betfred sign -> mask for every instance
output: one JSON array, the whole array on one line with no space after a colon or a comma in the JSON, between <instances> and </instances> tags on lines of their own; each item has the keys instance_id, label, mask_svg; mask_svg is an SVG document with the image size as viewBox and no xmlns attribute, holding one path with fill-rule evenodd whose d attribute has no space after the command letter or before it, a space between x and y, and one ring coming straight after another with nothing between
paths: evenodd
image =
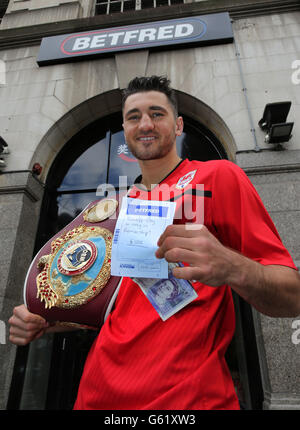
<instances>
[{"instance_id":1,"label":"betfred sign","mask_svg":"<svg viewBox=\"0 0 300 430\"><path fill-rule=\"evenodd\" d=\"M201 45L215 43L227 43L233 41L233 36L229 13L221 13L202 16L138 24L128 26L97 30L43 38L38 56L37 61L40 66L82 59L88 57L96 57L106 55L111 55L115 52L140 49L157 49L187 46L191 44Z\"/></svg>"},{"instance_id":2,"label":"betfred sign","mask_svg":"<svg viewBox=\"0 0 300 430\"><path fill-rule=\"evenodd\" d=\"M87 36L82 35L78 37L78 35L72 36L64 41L61 48L66 54L73 55L79 52L82 53L88 53L93 52L93 50L116 49L118 50L123 48L142 45L154 42L160 42L172 39L180 41L192 35L199 36L205 31L205 28L200 21L193 25L190 23L176 24L146 27L142 27L137 29L131 30L125 29L122 31L118 30L100 31L86 35Z\"/></svg>"}]
</instances>

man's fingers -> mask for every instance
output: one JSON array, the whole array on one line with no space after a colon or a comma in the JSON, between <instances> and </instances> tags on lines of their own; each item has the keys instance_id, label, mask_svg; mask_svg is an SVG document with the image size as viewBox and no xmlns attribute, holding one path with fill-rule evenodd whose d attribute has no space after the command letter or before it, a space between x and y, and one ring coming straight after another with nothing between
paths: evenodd
<instances>
[{"instance_id":1,"label":"man's fingers","mask_svg":"<svg viewBox=\"0 0 300 430\"><path fill-rule=\"evenodd\" d=\"M45 330L46 329L42 329L31 331L24 331L14 327L13 329L11 326L9 340L13 343L17 345L22 346L26 345L32 341L39 338L44 334Z\"/></svg>"},{"instance_id":2,"label":"man's fingers","mask_svg":"<svg viewBox=\"0 0 300 430\"><path fill-rule=\"evenodd\" d=\"M212 276L209 268L205 266L199 267L183 266L185 267L177 267L172 270L174 277L191 281L198 281L203 283L212 287L216 287L221 285L224 283L220 279Z\"/></svg>"},{"instance_id":3,"label":"man's fingers","mask_svg":"<svg viewBox=\"0 0 300 430\"><path fill-rule=\"evenodd\" d=\"M195 234L195 231L184 232L183 228L166 231L161 237L158 243L160 245L155 254L157 258L164 258L166 253L170 250L177 248L185 249L199 253L207 248L207 247L211 242L211 237L210 233L204 231L204 229L202 233Z\"/></svg>"},{"instance_id":4,"label":"man's fingers","mask_svg":"<svg viewBox=\"0 0 300 430\"><path fill-rule=\"evenodd\" d=\"M41 337L44 333L44 329L39 330L41 331L35 332L30 336L29 337L28 333L24 336L18 336L14 334L10 334L9 338L10 342L11 342L19 346L24 346L37 339Z\"/></svg>"},{"instance_id":5,"label":"man's fingers","mask_svg":"<svg viewBox=\"0 0 300 430\"><path fill-rule=\"evenodd\" d=\"M13 311L13 316L10 318L9 323L15 325L16 325L22 328L28 328L26 327L32 328L32 326L40 327L44 327L48 325L46 320L39 315L29 312L25 305L22 305L15 307Z\"/></svg>"},{"instance_id":6,"label":"man's fingers","mask_svg":"<svg viewBox=\"0 0 300 430\"><path fill-rule=\"evenodd\" d=\"M160 247L157 250L155 254L157 258L164 258L166 252L167 252L176 248L179 249L186 249L192 251L194 250L196 245L194 240L189 238L170 236L172 237L167 237L162 243Z\"/></svg>"},{"instance_id":7,"label":"man's fingers","mask_svg":"<svg viewBox=\"0 0 300 430\"><path fill-rule=\"evenodd\" d=\"M172 270L174 277L179 278L177 279L193 280L199 277L199 269L189 266L186 266L182 267L177 267Z\"/></svg>"},{"instance_id":8,"label":"man's fingers","mask_svg":"<svg viewBox=\"0 0 300 430\"><path fill-rule=\"evenodd\" d=\"M24 346L29 343L25 338L23 338L12 335L9 336L9 341L14 344L18 346Z\"/></svg>"},{"instance_id":9,"label":"man's fingers","mask_svg":"<svg viewBox=\"0 0 300 430\"><path fill-rule=\"evenodd\" d=\"M25 305L21 305L14 308L13 315L21 321L25 323L30 323L38 325L44 325L47 321L39 315L29 312Z\"/></svg>"},{"instance_id":10,"label":"man's fingers","mask_svg":"<svg viewBox=\"0 0 300 430\"><path fill-rule=\"evenodd\" d=\"M35 325L32 325L30 328L29 326L25 329L16 325L11 325L10 330L10 334L13 336L18 337L31 338L35 336L35 334L41 330L43 330L43 328Z\"/></svg>"},{"instance_id":11,"label":"man's fingers","mask_svg":"<svg viewBox=\"0 0 300 430\"><path fill-rule=\"evenodd\" d=\"M193 228L190 228L190 225L178 224L172 224L174 225L169 225L162 234L159 239L157 243L158 246L162 246L161 245L167 237L171 236L182 237L191 238L195 237L195 235L199 234L201 231L204 232L207 230L205 226L201 224L194 225Z\"/></svg>"},{"instance_id":12,"label":"man's fingers","mask_svg":"<svg viewBox=\"0 0 300 430\"><path fill-rule=\"evenodd\" d=\"M164 253L164 257L166 261L171 262L184 262L190 265L199 265L200 263L200 259L199 254L190 250L181 248L173 248L169 250L168 250Z\"/></svg>"},{"instance_id":13,"label":"man's fingers","mask_svg":"<svg viewBox=\"0 0 300 430\"><path fill-rule=\"evenodd\" d=\"M38 315L29 312L25 305L21 305L14 308L13 315L9 320L10 328L10 341L18 345L25 345L43 334L45 330L49 325L44 318Z\"/></svg>"},{"instance_id":14,"label":"man's fingers","mask_svg":"<svg viewBox=\"0 0 300 430\"><path fill-rule=\"evenodd\" d=\"M43 328L47 328L48 327L48 323L42 320L29 320L25 321L16 316L12 316L9 320L8 322L11 326L11 330L18 330L21 332L31 331L35 331L39 330Z\"/></svg>"}]
</instances>

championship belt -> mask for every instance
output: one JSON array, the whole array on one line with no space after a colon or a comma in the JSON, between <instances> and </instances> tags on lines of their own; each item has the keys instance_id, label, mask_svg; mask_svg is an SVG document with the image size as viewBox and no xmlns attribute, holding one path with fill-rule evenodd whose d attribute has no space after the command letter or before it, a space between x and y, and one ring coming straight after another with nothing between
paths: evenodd
<instances>
[{"instance_id":1,"label":"championship belt","mask_svg":"<svg viewBox=\"0 0 300 430\"><path fill-rule=\"evenodd\" d=\"M69 224L44 245L32 262L27 274L24 287L24 301L29 311L40 315L48 321L68 325L80 325L98 328L102 325L111 310L117 295L121 281L120 277L111 276L110 269L112 240L118 212L118 203L115 199L106 199L92 202Z\"/></svg>"}]
</instances>

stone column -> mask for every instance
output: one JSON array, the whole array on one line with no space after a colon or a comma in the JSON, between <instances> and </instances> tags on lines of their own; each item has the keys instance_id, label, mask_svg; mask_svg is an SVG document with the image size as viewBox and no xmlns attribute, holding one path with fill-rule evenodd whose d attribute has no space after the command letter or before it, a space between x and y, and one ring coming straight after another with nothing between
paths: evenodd
<instances>
[{"instance_id":1,"label":"stone column","mask_svg":"<svg viewBox=\"0 0 300 430\"><path fill-rule=\"evenodd\" d=\"M23 304L23 286L27 271L33 256L34 246L39 216L41 200L43 193L43 185L28 171L0 173L0 244L0 273L0 328L1 332L0 341L0 409L6 409L16 352L16 346L12 345L8 340L9 329L8 320L15 305Z\"/></svg>"}]
</instances>

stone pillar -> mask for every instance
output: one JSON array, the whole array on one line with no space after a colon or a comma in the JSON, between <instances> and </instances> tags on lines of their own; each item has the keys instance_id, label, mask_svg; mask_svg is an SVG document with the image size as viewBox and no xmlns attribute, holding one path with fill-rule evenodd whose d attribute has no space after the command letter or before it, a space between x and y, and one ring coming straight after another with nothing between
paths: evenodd
<instances>
[{"instance_id":1,"label":"stone pillar","mask_svg":"<svg viewBox=\"0 0 300 430\"><path fill-rule=\"evenodd\" d=\"M8 341L9 328L7 323L14 307L23 303L23 286L27 271L33 256L34 246L39 216L41 200L43 193L43 186L30 172L21 171L0 173L0 211L1 215L0 230L0 270L1 274L0 279L0 348L0 409L5 409L7 402L11 381L16 351L16 347Z\"/></svg>"},{"instance_id":2,"label":"stone pillar","mask_svg":"<svg viewBox=\"0 0 300 430\"><path fill-rule=\"evenodd\" d=\"M300 374L299 370L300 356L300 344L293 344L293 332L292 323L296 320L289 318L271 318L264 315L260 314L253 310L254 321L262 378L262 382L264 393L263 409L274 410L300 410Z\"/></svg>"}]
</instances>

